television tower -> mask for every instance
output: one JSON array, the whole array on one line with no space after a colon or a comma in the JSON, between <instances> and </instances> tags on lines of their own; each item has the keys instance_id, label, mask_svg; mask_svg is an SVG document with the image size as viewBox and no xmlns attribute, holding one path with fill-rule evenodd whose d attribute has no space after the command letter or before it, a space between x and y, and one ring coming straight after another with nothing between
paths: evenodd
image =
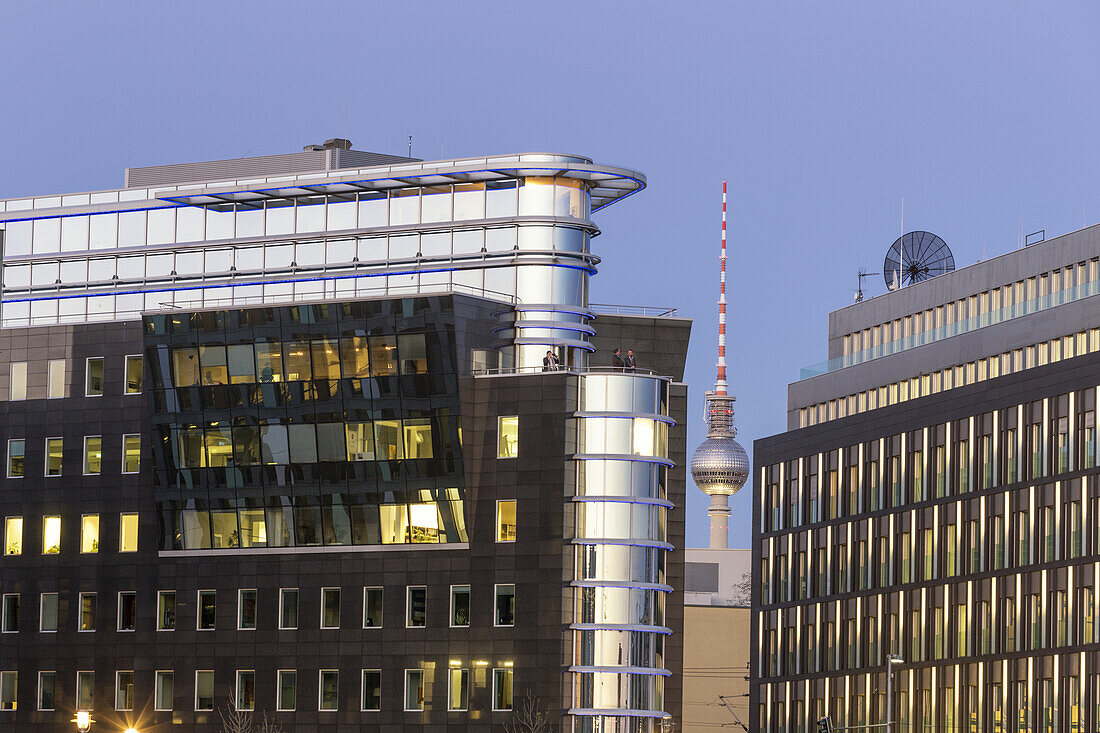
<instances>
[{"instance_id":1,"label":"television tower","mask_svg":"<svg viewBox=\"0 0 1100 733\"><path fill-rule=\"evenodd\" d=\"M710 520L710 549L724 549L728 548L729 498L743 487L749 475L750 465L746 451L736 440L733 404L736 398L727 393L725 349L726 315L726 209L727 183L723 180L720 273L720 294L718 302L718 348L717 377L714 390L706 393L705 419L708 426L707 436L693 454L690 465L691 475L697 486L711 498L708 513Z\"/></svg>"}]
</instances>

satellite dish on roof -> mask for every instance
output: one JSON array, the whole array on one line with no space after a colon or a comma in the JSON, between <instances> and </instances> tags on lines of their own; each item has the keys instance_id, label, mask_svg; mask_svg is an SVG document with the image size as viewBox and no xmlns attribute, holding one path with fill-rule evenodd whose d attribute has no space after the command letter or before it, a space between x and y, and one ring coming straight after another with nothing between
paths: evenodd
<instances>
[{"instance_id":1,"label":"satellite dish on roof","mask_svg":"<svg viewBox=\"0 0 1100 733\"><path fill-rule=\"evenodd\" d=\"M888 289L894 290L903 286L923 281L954 270L955 266L953 256L947 244L938 236L926 231L914 231L905 234L894 242L886 254L883 273Z\"/></svg>"}]
</instances>

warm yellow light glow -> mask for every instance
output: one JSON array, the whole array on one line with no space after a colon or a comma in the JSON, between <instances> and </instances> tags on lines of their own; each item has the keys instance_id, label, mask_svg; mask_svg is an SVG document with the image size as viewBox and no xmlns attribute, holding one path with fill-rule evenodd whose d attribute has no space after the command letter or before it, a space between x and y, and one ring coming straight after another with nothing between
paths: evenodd
<instances>
[{"instance_id":1,"label":"warm yellow light glow","mask_svg":"<svg viewBox=\"0 0 1100 733\"><path fill-rule=\"evenodd\" d=\"M456 659L450 659L449 662L450 666L457 667L461 666L461 661Z\"/></svg>"},{"instance_id":2,"label":"warm yellow light glow","mask_svg":"<svg viewBox=\"0 0 1100 733\"><path fill-rule=\"evenodd\" d=\"M126 733L139 733L137 729L133 727L129 727L123 732Z\"/></svg>"},{"instance_id":3,"label":"warm yellow light glow","mask_svg":"<svg viewBox=\"0 0 1100 733\"><path fill-rule=\"evenodd\" d=\"M513 667L513 662L511 661L508 661L504 662L504 667Z\"/></svg>"},{"instance_id":4,"label":"warm yellow light glow","mask_svg":"<svg viewBox=\"0 0 1100 733\"><path fill-rule=\"evenodd\" d=\"M78 711L73 721L81 732L86 731L90 728L90 725L93 721L91 717L91 713L88 711Z\"/></svg>"},{"instance_id":5,"label":"warm yellow light glow","mask_svg":"<svg viewBox=\"0 0 1100 733\"><path fill-rule=\"evenodd\" d=\"M475 665L480 667L484 667L488 666L488 661L480 660L478 660L474 662Z\"/></svg>"}]
</instances>

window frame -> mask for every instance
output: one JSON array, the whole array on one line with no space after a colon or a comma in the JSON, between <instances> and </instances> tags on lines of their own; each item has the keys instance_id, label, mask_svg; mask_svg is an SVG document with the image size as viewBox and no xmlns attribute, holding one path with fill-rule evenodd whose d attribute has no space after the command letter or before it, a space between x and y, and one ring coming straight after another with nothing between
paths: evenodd
<instances>
[{"instance_id":1,"label":"window frame","mask_svg":"<svg viewBox=\"0 0 1100 733\"><path fill-rule=\"evenodd\" d=\"M44 439L44 449L43 476L46 478L55 478L63 476L64 472L64 441L63 436L49 436ZM57 474L49 474L50 442L55 440L61 442L62 452L62 464Z\"/></svg>"},{"instance_id":2,"label":"window frame","mask_svg":"<svg viewBox=\"0 0 1100 733\"><path fill-rule=\"evenodd\" d=\"M23 541L24 518L20 515L4 516L4 537L3 556L17 556L22 555ZM9 527L14 525L12 520L19 520L18 525L19 525L17 541L17 551L13 552L9 552Z\"/></svg>"},{"instance_id":3,"label":"window frame","mask_svg":"<svg viewBox=\"0 0 1100 733\"><path fill-rule=\"evenodd\" d=\"M373 668L371 669L362 669L360 681L360 712L380 712L382 704L381 686L382 672L381 668ZM378 707L372 708L366 707L366 691L365 684L368 673L377 674L378 678L379 700Z\"/></svg>"},{"instance_id":4,"label":"window frame","mask_svg":"<svg viewBox=\"0 0 1100 733\"><path fill-rule=\"evenodd\" d=\"M276 677L276 712L292 712L296 710L297 696L297 669L278 669ZM294 704L292 707L283 707L283 700L282 696L283 684L283 676L288 674L293 676L294 682L293 686Z\"/></svg>"},{"instance_id":5,"label":"window frame","mask_svg":"<svg viewBox=\"0 0 1100 733\"><path fill-rule=\"evenodd\" d=\"M83 436L83 440L82 475L87 476L102 475L103 451L103 437L100 433L99 435L87 435ZM93 472L89 470L89 440L98 438L100 442L100 446L99 471Z\"/></svg>"},{"instance_id":6,"label":"window frame","mask_svg":"<svg viewBox=\"0 0 1100 733\"><path fill-rule=\"evenodd\" d=\"M115 670L115 676L114 695L113 708L115 711L128 712L133 710L134 696L133 687L135 680L134 678L135 674L134 670ZM119 687L121 676L127 673L131 675L130 681L131 685L130 696L130 707L118 707L120 689Z\"/></svg>"},{"instance_id":7,"label":"window frame","mask_svg":"<svg viewBox=\"0 0 1100 733\"><path fill-rule=\"evenodd\" d=\"M491 701L491 708L492 712L512 712L514 709L514 667L506 667L492 668ZM502 673L507 672L512 678L512 685L513 695L512 706L507 708L501 708L497 707L498 686L498 672Z\"/></svg>"},{"instance_id":8,"label":"window frame","mask_svg":"<svg viewBox=\"0 0 1100 733\"><path fill-rule=\"evenodd\" d=\"M65 359L47 359L47 374L46 399L64 399L67 384L66 379L67 365ZM60 394L51 394L52 379L55 366L60 364L61 373L60 376Z\"/></svg>"},{"instance_id":9,"label":"window frame","mask_svg":"<svg viewBox=\"0 0 1100 733\"><path fill-rule=\"evenodd\" d=\"M324 712L339 712L339 669L318 669L318 687L317 710L319 713ZM324 691L324 678L326 674L334 674L336 677L336 682L335 707L329 708L322 707Z\"/></svg>"},{"instance_id":10,"label":"window frame","mask_svg":"<svg viewBox=\"0 0 1100 733\"><path fill-rule=\"evenodd\" d=\"M135 475L140 473L141 455L141 433L126 433L122 435L122 451L121 458L120 473L124 475ZM138 466L136 470L130 471L126 470L126 462L127 458L126 454L128 438L137 438L138 444Z\"/></svg>"},{"instance_id":11,"label":"window frame","mask_svg":"<svg viewBox=\"0 0 1100 733\"><path fill-rule=\"evenodd\" d=\"M59 555L61 551L62 516L59 514L42 515L42 555ZM48 538L46 530L47 521L51 519L56 519L58 526L57 536L58 541L56 545L47 546L46 543ZM56 550L50 549L56 546Z\"/></svg>"},{"instance_id":12,"label":"window frame","mask_svg":"<svg viewBox=\"0 0 1100 733\"><path fill-rule=\"evenodd\" d=\"M496 458L499 460L506 460L518 458L518 441L519 415L499 415L497 422ZM504 438L503 431L505 420L515 420L515 431L516 435L514 448L510 454L502 455L501 447L501 443Z\"/></svg>"},{"instance_id":13,"label":"window frame","mask_svg":"<svg viewBox=\"0 0 1100 733\"><path fill-rule=\"evenodd\" d=\"M424 712L426 708L427 699L424 677L424 670L420 668L406 668L404 676L404 691L402 705L405 712ZM410 678L411 673L419 674L420 678L420 685L425 694L419 708L407 708L409 698L408 694Z\"/></svg>"},{"instance_id":14,"label":"window frame","mask_svg":"<svg viewBox=\"0 0 1100 733\"><path fill-rule=\"evenodd\" d=\"M406 585L406 610L405 619L406 623L405 628L427 628L427 585ZM412 624L412 611L411 596L414 589L419 589L424 591L424 623L420 624Z\"/></svg>"},{"instance_id":15,"label":"window frame","mask_svg":"<svg viewBox=\"0 0 1100 733\"><path fill-rule=\"evenodd\" d=\"M36 711L52 711L56 710L56 670L39 670L37 676L36 701ZM53 689L51 692L53 707L42 707L42 681L43 675L53 675Z\"/></svg>"},{"instance_id":16,"label":"window frame","mask_svg":"<svg viewBox=\"0 0 1100 733\"><path fill-rule=\"evenodd\" d=\"M7 711L16 711L18 706L18 670L0 670L0 692L3 689L5 676L10 675L14 675L15 679L14 690L15 694L14 698L11 702L11 707L6 707L0 700L0 712Z\"/></svg>"},{"instance_id":17,"label":"window frame","mask_svg":"<svg viewBox=\"0 0 1100 733\"><path fill-rule=\"evenodd\" d=\"M20 593L4 593L0 595L0 633L14 634L19 632L19 617ZM16 606L15 613L15 628L10 630L7 626L8 614L8 606L10 598L14 598Z\"/></svg>"},{"instance_id":18,"label":"window frame","mask_svg":"<svg viewBox=\"0 0 1100 733\"><path fill-rule=\"evenodd\" d=\"M91 712L94 707L95 701L95 670L76 670L75 700L74 709L77 711L86 711ZM81 679L88 679L91 692L91 706L87 707L81 707L80 703L81 693Z\"/></svg>"},{"instance_id":19,"label":"window frame","mask_svg":"<svg viewBox=\"0 0 1100 733\"><path fill-rule=\"evenodd\" d=\"M129 554L138 552L138 544L139 514L136 512L120 512L119 535L119 553ZM135 536L132 550L125 549L124 542L126 535L124 528L128 517L134 517L134 532Z\"/></svg>"},{"instance_id":20,"label":"window frame","mask_svg":"<svg viewBox=\"0 0 1100 733\"><path fill-rule=\"evenodd\" d=\"M320 609L319 628L323 630L332 630L341 628L341 601L341 587L337 586L327 586L321 588L320 601ZM326 594L335 590L336 598L336 608L337 622L335 626L330 625L326 625Z\"/></svg>"},{"instance_id":21,"label":"window frame","mask_svg":"<svg viewBox=\"0 0 1100 733\"><path fill-rule=\"evenodd\" d=\"M278 630L295 630L299 628L300 594L299 588L279 588L279 605ZM284 625L284 597L286 593L292 591L295 595L295 617L293 626L288 626Z\"/></svg>"},{"instance_id":22,"label":"window frame","mask_svg":"<svg viewBox=\"0 0 1100 733\"><path fill-rule=\"evenodd\" d=\"M77 633L95 633L98 620L98 601L97 592L93 591L80 591L78 595ZM84 617L84 597L92 597L92 623L91 628L81 628Z\"/></svg>"},{"instance_id":23,"label":"window frame","mask_svg":"<svg viewBox=\"0 0 1100 733\"><path fill-rule=\"evenodd\" d=\"M235 671L234 694L233 702L235 711L244 712L250 712L255 711L256 675L255 669L250 670L246 669L243 670L239 669ZM241 707L241 684L242 674L252 674L252 685L253 701L251 707Z\"/></svg>"},{"instance_id":24,"label":"window frame","mask_svg":"<svg viewBox=\"0 0 1100 733\"><path fill-rule=\"evenodd\" d=\"M39 633L57 633L59 624L59 593L56 591L45 591L40 593L39 614ZM44 605L46 596L54 596L54 601L55 605L54 612L54 627L50 629L43 628L44 614Z\"/></svg>"},{"instance_id":25,"label":"window frame","mask_svg":"<svg viewBox=\"0 0 1100 733\"><path fill-rule=\"evenodd\" d=\"M164 631L175 631L177 622L175 598L176 590L157 590L156 625L157 632ZM171 595L173 605L172 614L172 625L168 627L162 625L163 614L164 612L163 600L167 595Z\"/></svg>"},{"instance_id":26,"label":"window frame","mask_svg":"<svg viewBox=\"0 0 1100 733\"><path fill-rule=\"evenodd\" d=\"M102 397L104 384L100 384L100 392L97 394L91 392L90 377L90 366L93 361L99 361L101 365L101 382L105 382L106 371L105 366L105 357L101 356L85 357L85 397Z\"/></svg>"},{"instance_id":27,"label":"window frame","mask_svg":"<svg viewBox=\"0 0 1100 733\"><path fill-rule=\"evenodd\" d=\"M364 629L378 629L383 627L384 619L384 586L364 586L363 591L363 616L362 620ZM378 591L378 605L379 617L376 624L372 625L367 625L367 614L368 608L367 599L370 591Z\"/></svg>"},{"instance_id":28,"label":"window frame","mask_svg":"<svg viewBox=\"0 0 1100 733\"><path fill-rule=\"evenodd\" d=\"M175 694L174 687L174 670L154 670L154 684L153 697L154 711L173 711ZM171 698L172 706L168 708L164 708L159 706L161 694L161 680L163 675L167 675L172 681L173 688Z\"/></svg>"},{"instance_id":29,"label":"window frame","mask_svg":"<svg viewBox=\"0 0 1100 733\"><path fill-rule=\"evenodd\" d=\"M216 589L211 589L198 589L196 592L196 631L216 631L216 626L217 600ZM202 601L204 594L211 594L214 599L214 618L211 627L202 627L202 616L203 612Z\"/></svg>"},{"instance_id":30,"label":"window frame","mask_svg":"<svg viewBox=\"0 0 1100 733\"><path fill-rule=\"evenodd\" d=\"M126 590L124 591L118 591L117 597L116 620L116 631L122 633L132 633L136 631L137 605L137 592L132 590ZM123 614L122 609L124 596L133 598L134 624L133 628L122 628L122 622Z\"/></svg>"},{"instance_id":31,"label":"window frame","mask_svg":"<svg viewBox=\"0 0 1100 733\"><path fill-rule=\"evenodd\" d=\"M123 387L123 396L132 395L138 395L142 394L144 385L144 358L142 354L126 354L124 358ZM130 391L129 386L129 370L130 362L135 359L138 360L140 364L142 372L141 388L136 391Z\"/></svg>"},{"instance_id":32,"label":"window frame","mask_svg":"<svg viewBox=\"0 0 1100 733\"><path fill-rule=\"evenodd\" d=\"M494 628L511 628L515 626L516 588L516 583L499 583L494 585L494 589L493 624ZM512 624L507 624L499 623L499 606L500 594L499 589L503 587L512 587Z\"/></svg>"},{"instance_id":33,"label":"window frame","mask_svg":"<svg viewBox=\"0 0 1100 733\"><path fill-rule=\"evenodd\" d=\"M100 538L99 525L99 519L100 515L96 513L81 514L80 531L80 554L97 554L99 550L99 542ZM87 522L91 518L95 518L95 535L92 540L95 548L86 550L85 546Z\"/></svg>"},{"instance_id":34,"label":"window frame","mask_svg":"<svg viewBox=\"0 0 1100 733\"><path fill-rule=\"evenodd\" d=\"M447 706L447 712L465 712L469 710L469 699L470 695L469 678L469 668L463 667L448 667ZM452 707L453 684L454 680L452 675L456 672L460 672L465 678L465 694L464 705L461 707Z\"/></svg>"},{"instance_id":35,"label":"window frame","mask_svg":"<svg viewBox=\"0 0 1100 733\"><path fill-rule=\"evenodd\" d=\"M471 624L469 616L472 615L472 589L470 584L451 584L450 591L449 628L469 628ZM466 591L467 597L467 618L465 624L455 624L455 605L456 589L462 589L463 587Z\"/></svg>"},{"instance_id":36,"label":"window frame","mask_svg":"<svg viewBox=\"0 0 1100 733\"><path fill-rule=\"evenodd\" d=\"M248 588L244 589L238 589L237 598L237 631L253 631L257 630L258 622L258 590L254 588ZM244 598L244 593L252 593L252 626L247 626L243 625Z\"/></svg>"},{"instance_id":37,"label":"window frame","mask_svg":"<svg viewBox=\"0 0 1100 733\"><path fill-rule=\"evenodd\" d=\"M24 361L13 361L9 363L9 396L8 401L25 401L27 398L28 362ZM16 375L16 367L21 367L22 374L19 381L22 381L22 397L15 396L14 388L17 382Z\"/></svg>"},{"instance_id":38,"label":"window frame","mask_svg":"<svg viewBox=\"0 0 1100 733\"><path fill-rule=\"evenodd\" d=\"M214 670L195 670L194 675L194 688L193 703L194 711L199 712L208 712L213 711L216 707L216 697L213 693L214 685L215 681L214 676ZM212 693L211 698L212 702L210 708L200 708L198 696L199 692L198 684L199 674L210 674Z\"/></svg>"},{"instance_id":39,"label":"window frame","mask_svg":"<svg viewBox=\"0 0 1100 733\"><path fill-rule=\"evenodd\" d=\"M9 438L7 442L7 451L6 478L11 479L21 479L25 477L26 473L26 442L25 438ZM23 448L21 459L23 459L22 474L17 475L12 472L12 447L15 442L21 443Z\"/></svg>"},{"instance_id":40,"label":"window frame","mask_svg":"<svg viewBox=\"0 0 1100 733\"><path fill-rule=\"evenodd\" d=\"M517 541L518 535L518 500L513 498L511 499L496 499L495 505L494 544L513 544ZM502 504L510 504L514 507L513 512L515 524L514 536L510 539L506 538L502 539L501 508Z\"/></svg>"}]
</instances>

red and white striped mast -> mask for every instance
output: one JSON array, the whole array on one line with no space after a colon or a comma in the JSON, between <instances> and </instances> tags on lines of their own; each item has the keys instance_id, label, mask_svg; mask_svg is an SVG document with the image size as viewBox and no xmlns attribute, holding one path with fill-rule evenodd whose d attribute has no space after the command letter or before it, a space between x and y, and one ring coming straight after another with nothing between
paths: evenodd
<instances>
[{"instance_id":1,"label":"red and white striped mast","mask_svg":"<svg viewBox=\"0 0 1100 733\"><path fill-rule=\"evenodd\" d=\"M715 394L723 396L727 394L725 347L726 323L726 273L727 251L727 181L723 180L722 189L721 253L720 258L720 296L718 302L718 351L717 376Z\"/></svg>"}]
</instances>

